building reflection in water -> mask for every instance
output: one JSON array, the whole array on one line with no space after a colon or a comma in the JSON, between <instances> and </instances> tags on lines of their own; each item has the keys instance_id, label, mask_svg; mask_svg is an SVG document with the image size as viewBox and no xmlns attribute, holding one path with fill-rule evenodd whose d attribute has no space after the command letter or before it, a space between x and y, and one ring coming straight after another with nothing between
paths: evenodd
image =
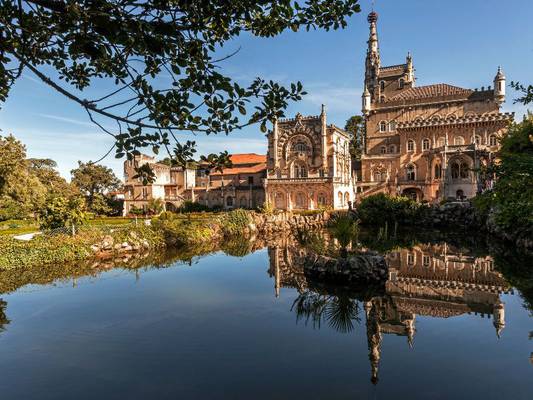
<instances>
[{"instance_id":1,"label":"building reflection in water","mask_svg":"<svg viewBox=\"0 0 533 400\"><path fill-rule=\"evenodd\" d=\"M5 330L5 326L10 322L7 317L6 314L7 302L6 302L1 299L0 300L0 332L4 331Z\"/></svg>"},{"instance_id":2,"label":"building reflection in water","mask_svg":"<svg viewBox=\"0 0 533 400\"><path fill-rule=\"evenodd\" d=\"M447 318L465 314L483 318L492 318L496 334L499 338L505 326L505 307L499 296L512 290L499 272L495 272L492 257L474 257L444 243L442 244L418 245L410 249L403 249L391 252L386 256L389 268L389 279L385 284L384 293L354 293L348 294L363 303L366 319L366 330L371 370L371 382L377 383L383 336L388 334L405 336L408 346L413 347L416 333L416 316ZM303 253L298 247L288 246L269 247L269 275L274 278L275 296L279 297L281 288L295 288L301 296L312 290L317 290L315 283L307 279L303 266ZM318 289L323 292L324 288Z\"/></svg>"}]
</instances>

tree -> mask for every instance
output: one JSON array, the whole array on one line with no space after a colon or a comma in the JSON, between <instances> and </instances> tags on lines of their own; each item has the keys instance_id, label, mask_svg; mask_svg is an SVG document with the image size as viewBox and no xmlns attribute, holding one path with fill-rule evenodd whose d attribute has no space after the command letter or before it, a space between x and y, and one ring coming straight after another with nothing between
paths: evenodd
<instances>
[{"instance_id":1,"label":"tree","mask_svg":"<svg viewBox=\"0 0 533 400\"><path fill-rule=\"evenodd\" d=\"M48 196L56 197L57 196L63 196L70 197L68 196L80 195L76 188L71 185L62 177L60 175L56 169L58 164L54 160L48 159L29 158L27 162L29 170L46 188L48 192Z\"/></svg>"},{"instance_id":2,"label":"tree","mask_svg":"<svg viewBox=\"0 0 533 400\"><path fill-rule=\"evenodd\" d=\"M72 234L75 234L75 227L83 224L87 217L84 200L80 197L76 197L68 199L63 197L57 197L47 202L41 213L41 229L50 229L67 228L71 229Z\"/></svg>"},{"instance_id":3,"label":"tree","mask_svg":"<svg viewBox=\"0 0 533 400\"><path fill-rule=\"evenodd\" d=\"M72 180L72 184L78 188L86 196L89 210L97 212L93 208L95 201L95 196L98 195L104 196L110 191L117 190L121 185L121 183L110 168L90 162L86 163L79 161L78 164L78 168L71 170Z\"/></svg>"},{"instance_id":4,"label":"tree","mask_svg":"<svg viewBox=\"0 0 533 400\"><path fill-rule=\"evenodd\" d=\"M531 237L533 231L533 115L529 114L521 123L512 124L506 134L501 140L501 145L496 162L488 166L489 174L495 174L496 178L493 189L476 198L475 203L479 210L486 213L491 212L491 217L497 226L517 238L522 237Z\"/></svg>"},{"instance_id":5,"label":"tree","mask_svg":"<svg viewBox=\"0 0 533 400\"><path fill-rule=\"evenodd\" d=\"M214 134L227 133L257 122L265 133L267 122L283 116L289 101L298 101L305 93L299 81L287 87L258 77L244 87L222 73L223 61L239 51L225 49L243 32L259 37L273 37L287 30L344 28L348 17L361 10L357 0L310 0L300 3L289 0L262 1L248 0L147 0L143 1L129 0L5 0L0 3L0 101L6 101L10 89L24 71L30 71L35 77L85 110L90 120L115 139L116 157L134 158L142 147L150 147L157 154L162 146L172 159L178 151L176 132ZM106 95L88 98L82 93L99 80L110 90ZM110 131L102 120L117 122L117 131ZM154 179L147 171L141 171L147 180ZM183 147L193 147L193 142L187 140Z\"/></svg>"},{"instance_id":6,"label":"tree","mask_svg":"<svg viewBox=\"0 0 533 400\"><path fill-rule=\"evenodd\" d=\"M521 103L525 105L532 103L533 103L533 85L528 85L527 87L523 85L518 82L511 82L511 87L512 87L521 93L521 97L519 97L513 102L517 103Z\"/></svg>"},{"instance_id":7,"label":"tree","mask_svg":"<svg viewBox=\"0 0 533 400\"><path fill-rule=\"evenodd\" d=\"M353 158L359 161L363 152L365 129L365 124L364 117L358 115L354 115L347 120L344 129L349 133L351 138L350 143L350 152Z\"/></svg>"},{"instance_id":8,"label":"tree","mask_svg":"<svg viewBox=\"0 0 533 400\"><path fill-rule=\"evenodd\" d=\"M11 219L22 219L27 217L31 214L37 212L44 203L46 198L46 188L39 180L29 169L26 160L26 150L23 144L10 134L9 136L5 137L0 136L0 220Z\"/></svg>"}]
</instances>

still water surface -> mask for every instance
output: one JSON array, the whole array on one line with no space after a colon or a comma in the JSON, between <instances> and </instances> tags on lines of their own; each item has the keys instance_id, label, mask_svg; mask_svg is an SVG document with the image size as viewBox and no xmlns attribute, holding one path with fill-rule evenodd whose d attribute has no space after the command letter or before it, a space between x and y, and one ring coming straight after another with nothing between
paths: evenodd
<instances>
[{"instance_id":1,"label":"still water surface","mask_svg":"<svg viewBox=\"0 0 533 400\"><path fill-rule=\"evenodd\" d=\"M533 399L532 319L523 299L496 270L490 256L473 256L443 242L394 250L387 255L390 277L383 292L357 293L319 286L307 281L290 248L269 246L239 258L218 252L194 259L191 263L170 260L164 267L114 268L98 273L44 280L0 275L0 369L0 399L138 399L155 398L246 399L421 398L494 398Z\"/></svg>"}]
</instances>

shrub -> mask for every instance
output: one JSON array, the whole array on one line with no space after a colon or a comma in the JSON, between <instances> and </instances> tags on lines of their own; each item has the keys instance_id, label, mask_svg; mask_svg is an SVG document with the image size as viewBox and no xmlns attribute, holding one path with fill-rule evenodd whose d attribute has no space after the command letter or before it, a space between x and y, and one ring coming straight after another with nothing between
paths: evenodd
<instances>
[{"instance_id":1,"label":"shrub","mask_svg":"<svg viewBox=\"0 0 533 400\"><path fill-rule=\"evenodd\" d=\"M420 204L410 198L404 197L393 197L381 193L364 198L357 208L358 215L363 224L370 224L383 225L387 223L395 224L396 223L405 225L421 223L425 220L426 214L428 207Z\"/></svg>"},{"instance_id":2,"label":"shrub","mask_svg":"<svg viewBox=\"0 0 533 400\"><path fill-rule=\"evenodd\" d=\"M205 205L201 204L197 202L187 201L186 201L182 203L182 205L178 208L178 212L182 213L186 213L201 212L211 211L211 208Z\"/></svg>"},{"instance_id":3,"label":"shrub","mask_svg":"<svg viewBox=\"0 0 533 400\"><path fill-rule=\"evenodd\" d=\"M249 211L242 209L237 209L224 214L219 220L220 225L222 230L225 235L235 235L243 232L248 226L252 221L251 213Z\"/></svg>"},{"instance_id":4,"label":"shrub","mask_svg":"<svg viewBox=\"0 0 533 400\"><path fill-rule=\"evenodd\" d=\"M79 197L74 197L69 199L62 197L57 197L48 201L41 213L41 229L54 229L81 225L87 219L87 215L85 211L85 203L83 198Z\"/></svg>"}]
</instances>

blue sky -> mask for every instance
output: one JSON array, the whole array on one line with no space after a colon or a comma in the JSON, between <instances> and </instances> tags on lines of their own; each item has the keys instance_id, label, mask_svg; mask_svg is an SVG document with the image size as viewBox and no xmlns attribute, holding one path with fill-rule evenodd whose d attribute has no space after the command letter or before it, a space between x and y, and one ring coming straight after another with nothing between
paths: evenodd
<instances>
[{"instance_id":1,"label":"blue sky","mask_svg":"<svg viewBox=\"0 0 533 400\"><path fill-rule=\"evenodd\" d=\"M413 56L418 86L435 83L446 83L469 88L491 85L498 66L502 66L509 82L513 80L533 83L533 29L530 22L533 11L533 0L455 0L439 1L417 0L377 0L375 8L379 15L378 28L382 61L384 65L403 63L409 50ZM241 50L236 56L224 62L222 71L244 83L249 82L257 75L287 84L298 80L302 81L308 94L301 102L291 105L287 111L288 117L300 112L304 114L318 114L322 103L327 105L328 122L343 126L347 118L360 112L360 98L364 73L364 61L368 31L366 17L370 9L370 0L361 0L363 12L350 18L347 29L330 32L288 32L274 38L260 39L245 35L226 46L225 51L230 52L240 46ZM113 141L92 124L83 110L39 82L28 71L14 87L7 102L0 111L0 135L13 134L25 143L30 157L52 158L58 162L61 174L68 178L78 160L88 161L100 158ZM227 150L231 152L266 152L266 139L255 125L228 136L196 136L199 154ZM503 110L516 112L519 117L525 113L525 108L512 103L513 91L508 88L508 97ZM122 160L116 160L111 156L101 162L114 169L118 176L122 176Z\"/></svg>"}]
</instances>

